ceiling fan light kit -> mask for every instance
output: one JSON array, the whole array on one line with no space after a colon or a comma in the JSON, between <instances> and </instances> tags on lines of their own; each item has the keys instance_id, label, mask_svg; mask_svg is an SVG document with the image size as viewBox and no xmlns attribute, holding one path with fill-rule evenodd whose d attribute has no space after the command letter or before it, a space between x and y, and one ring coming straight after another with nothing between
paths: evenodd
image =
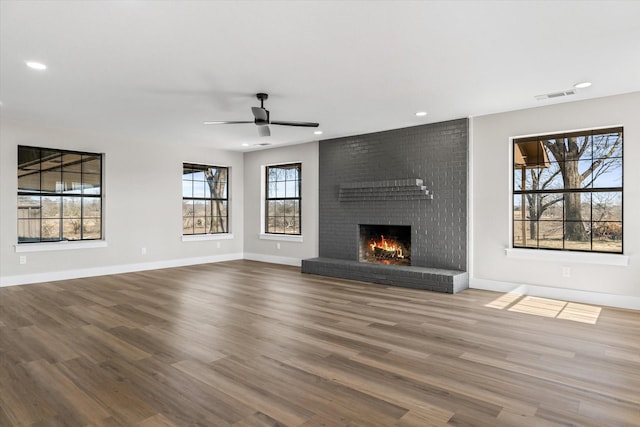
<instances>
[{"instance_id":1,"label":"ceiling fan light kit","mask_svg":"<svg viewBox=\"0 0 640 427\"><path fill-rule=\"evenodd\" d=\"M207 125L228 124L245 124L254 123L258 128L258 134L261 136L271 136L269 125L295 126L300 127L318 127L320 123L309 122L287 121L270 121L270 112L264 108L264 101L268 99L268 94L264 93L257 93L256 97L260 102L260 107L251 107L251 110L254 117L254 121L206 121L203 123Z\"/></svg>"}]
</instances>

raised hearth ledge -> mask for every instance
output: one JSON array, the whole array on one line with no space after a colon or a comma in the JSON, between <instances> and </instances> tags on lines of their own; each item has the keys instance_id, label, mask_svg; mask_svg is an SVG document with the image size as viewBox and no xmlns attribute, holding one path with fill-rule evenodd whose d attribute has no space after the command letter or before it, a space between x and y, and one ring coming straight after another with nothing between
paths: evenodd
<instances>
[{"instance_id":1,"label":"raised hearth ledge","mask_svg":"<svg viewBox=\"0 0 640 427\"><path fill-rule=\"evenodd\" d=\"M395 286L449 293L456 293L469 287L469 274L463 271L424 267L387 265L376 264L327 258L313 258L302 260L301 272L306 273L376 283Z\"/></svg>"}]
</instances>

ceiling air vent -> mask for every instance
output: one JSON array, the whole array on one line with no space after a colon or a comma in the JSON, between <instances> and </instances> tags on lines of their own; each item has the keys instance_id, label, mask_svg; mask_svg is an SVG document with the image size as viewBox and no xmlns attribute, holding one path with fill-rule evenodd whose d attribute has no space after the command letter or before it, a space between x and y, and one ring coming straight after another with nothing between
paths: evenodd
<instances>
[{"instance_id":1,"label":"ceiling air vent","mask_svg":"<svg viewBox=\"0 0 640 427\"><path fill-rule=\"evenodd\" d=\"M539 100L552 99L566 96L573 95L577 92L576 91L572 89L569 90L551 93L540 95L535 96L536 100Z\"/></svg>"}]
</instances>

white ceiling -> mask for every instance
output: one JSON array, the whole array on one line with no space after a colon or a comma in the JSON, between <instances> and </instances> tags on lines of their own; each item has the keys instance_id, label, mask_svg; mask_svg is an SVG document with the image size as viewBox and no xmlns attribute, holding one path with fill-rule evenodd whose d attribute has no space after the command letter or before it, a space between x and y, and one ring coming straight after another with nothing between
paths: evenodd
<instances>
[{"instance_id":1,"label":"white ceiling","mask_svg":"<svg viewBox=\"0 0 640 427\"><path fill-rule=\"evenodd\" d=\"M268 142L275 146L378 131L471 116L624 93L640 90L640 1L231 1L1 1L0 6L0 111L2 115L165 144L186 144L244 151L255 149L254 144ZM324 133L320 138L312 134L314 129L271 126L272 137L260 138L254 125L203 126L204 120L253 120L249 107L259 105L253 94L268 91L271 120L317 121ZM569 89L578 81L593 81L593 86L566 98L537 101L535 95ZM45 72L26 68L25 60L37 60L49 65ZM428 111L427 117L415 117L415 111Z\"/></svg>"}]
</instances>

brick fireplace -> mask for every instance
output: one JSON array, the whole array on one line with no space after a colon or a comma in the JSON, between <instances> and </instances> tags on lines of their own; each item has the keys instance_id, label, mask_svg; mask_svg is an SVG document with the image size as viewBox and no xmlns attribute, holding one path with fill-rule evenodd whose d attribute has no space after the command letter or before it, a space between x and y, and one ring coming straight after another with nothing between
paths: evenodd
<instances>
[{"instance_id":1,"label":"brick fireplace","mask_svg":"<svg viewBox=\"0 0 640 427\"><path fill-rule=\"evenodd\" d=\"M358 236L359 242L359 261L376 264L389 265L398 265L411 266L411 227L402 225L366 224L360 224Z\"/></svg>"},{"instance_id":2,"label":"brick fireplace","mask_svg":"<svg viewBox=\"0 0 640 427\"><path fill-rule=\"evenodd\" d=\"M321 141L319 150L320 178L319 200L320 212L319 258L303 260L302 272L452 293L468 287L467 260L467 189L468 119L460 119L451 121L350 137ZM390 254L398 249L385 250L383 241L375 251L379 259L375 262L362 259L363 245L361 234L362 228L375 225L388 227L382 237L395 239L401 230L409 244L407 261Z\"/></svg>"}]
</instances>

